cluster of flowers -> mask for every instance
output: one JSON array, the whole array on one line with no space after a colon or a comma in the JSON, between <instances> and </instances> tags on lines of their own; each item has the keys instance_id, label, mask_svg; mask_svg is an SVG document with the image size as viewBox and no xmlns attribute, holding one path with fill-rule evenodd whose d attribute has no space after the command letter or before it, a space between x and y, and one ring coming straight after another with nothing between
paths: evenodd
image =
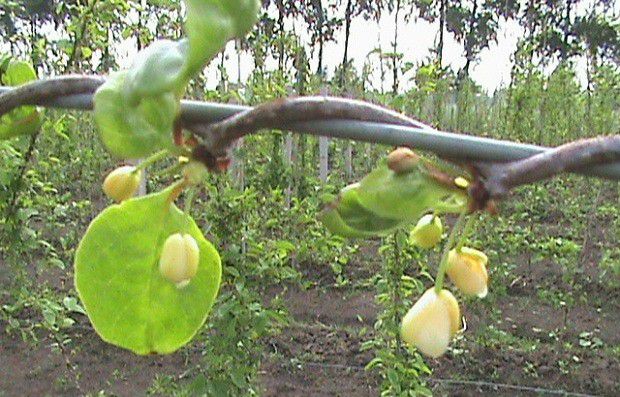
<instances>
[{"instance_id":1,"label":"cluster of flowers","mask_svg":"<svg viewBox=\"0 0 620 397\"><path fill-rule=\"evenodd\" d=\"M449 290L432 287L424 293L403 318L401 326L401 337L405 342L415 346L421 353L435 358L444 354L447 350L450 342L454 336L461 328L461 317L459 305L456 299ZM463 294L477 296L481 298L487 295L488 276L487 269L488 258L484 253L475 249L466 247L457 247L450 251L447 258L446 273L451 281ZM440 219L434 215L425 215L411 231L410 238L411 243L422 248L432 248L440 242L443 230Z\"/></svg>"},{"instance_id":2,"label":"cluster of flowers","mask_svg":"<svg viewBox=\"0 0 620 397\"><path fill-rule=\"evenodd\" d=\"M458 302L449 290L434 287L427 290L402 319L401 336L405 342L415 346L422 353L432 357L439 357L447 351L450 341L461 328L461 316ZM484 253L472 248L458 246L448 253L445 271L452 283L464 294L482 297L487 295L488 274L486 268L489 259ZM176 233L168 237L163 246L159 264L160 275L180 288L185 287L196 274L199 265L200 251L195 239L188 234ZM111 172L104 181L103 189L107 196L118 203L135 196L139 186L141 171L135 167L123 166ZM440 243L444 231L440 218L432 213L422 217L410 233L410 242L420 248L429 249ZM391 168L396 164L405 167L400 172L408 170L418 159L414 156L409 155L409 151L394 151L389 161ZM185 179L192 183L203 171L201 166L199 170L186 166ZM397 153L398 161L394 162Z\"/></svg>"}]
</instances>

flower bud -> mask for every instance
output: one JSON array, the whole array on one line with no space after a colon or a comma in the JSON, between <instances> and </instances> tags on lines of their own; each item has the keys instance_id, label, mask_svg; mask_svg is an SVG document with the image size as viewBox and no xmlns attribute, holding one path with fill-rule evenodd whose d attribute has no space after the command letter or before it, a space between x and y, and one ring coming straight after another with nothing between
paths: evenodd
<instances>
[{"instance_id":1,"label":"flower bud","mask_svg":"<svg viewBox=\"0 0 620 397\"><path fill-rule=\"evenodd\" d=\"M400 174L410 172L416 165L420 159L418 155L414 153L411 149L403 147L399 147L390 153L387 158L387 164L388 168L395 172L396 174Z\"/></svg>"},{"instance_id":2,"label":"flower bud","mask_svg":"<svg viewBox=\"0 0 620 397\"><path fill-rule=\"evenodd\" d=\"M467 189L468 188L470 184L468 180L462 177L458 177L454 179L454 182L456 186L463 189Z\"/></svg>"},{"instance_id":3,"label":"flower bud","mask_svg":"<svg viewBox=\"0 0 620 397\"><path fill-rule=\"evenodd\" d=\"M160 274L168 280L176 284L181 288L188 284L191 279L196 275L199 262L199 248L195 239L188 234L182 235L178 233L168 237L164 244L160 258L159 265Z\"/></svg>"},{"instance_id":4,"label":"flower bud","mask_svg":"<svg viewBox=\"0 0 620 397\"><path fill-rule=\"evenodd\" d=\"M410 242L415 245L422 248L427 249L433 248L435 246L441 241L443 230L442 223L439 217L431 214L427 214L420 219L410 234Z\"/></svg>"},{"instance_id":5,"label":"flower bud","mask_svg":"<svg viewBox=\"0 0 620 397\"><path fill-rule=\"evenodd\" d=\"M112 171L105 179L103 183L103 189L106 195L111 199L117 202L121 202L134 196L138 190L140 183L141 175L141 171L136 172L136 168L132 166L122 166Z\"/></svg>"},{"instance_id":6,"label":"flower bud","mask_svg":"<svg viewBox=\"0 0 620 397\"><path fill-rule=\"evenodd\" d=\"M434 287L427 290L403 318L401 326L401 338L407 343L414 346L422 353L434 358L441 356L445 353L452 338L461 327L460 309L456 300L450 291L444 289L437 293Z\"/></svg>"},{"instance_id":7,"label":"flower bud","mask_svg":"<svg viewBox=\"0 0 620 397\"><path fill-rule=\"evenodd\" d=\"M449 252L448 261L447 274L450 279L464 294L471 295L476 295L481 298L485 297L487 294L488 275L486 267L489 258L482 252L471 248L463 247L458 252L455 248Z\"/></svg>"},{"instance_id":8,"label":"flower bud","mask_svg":"<svg viewBox=\"0 0 620 397\"><path fill-rule=\"evenodd\" d=\"M208 172L206 166L200 162L194 161L189 161L183 170L183 174L185 178L190 184L195 185L199 184L204 181Z\"/></svg>"}]
</instances>

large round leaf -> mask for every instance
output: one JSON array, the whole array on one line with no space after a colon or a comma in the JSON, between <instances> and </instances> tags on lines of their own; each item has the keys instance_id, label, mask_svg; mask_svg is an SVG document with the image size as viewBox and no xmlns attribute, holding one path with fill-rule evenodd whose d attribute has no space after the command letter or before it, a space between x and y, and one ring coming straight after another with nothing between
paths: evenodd
<instances>
[{"instance_id":1,"label":"large round leaf","mask_svg":"<svg viewBox=\"0 0 620 397\"><path fill-rule=\"evenodd\" d=\"M114 205L105 210L92 222L77 251L75 265L75 281L77 290L95 330L105 341L141 354L173 352L188 342L204 323L216 297L221 278L221 263L217 251L204 237L192 219L169 202L170 192L170 188L163 192L127 201L119 205ZM179 288L159 274L158 264L164 240L173 233L188 233L195 238L200 249L200 261L197 274L186 287Z\"/></svg>"}]
</instances>

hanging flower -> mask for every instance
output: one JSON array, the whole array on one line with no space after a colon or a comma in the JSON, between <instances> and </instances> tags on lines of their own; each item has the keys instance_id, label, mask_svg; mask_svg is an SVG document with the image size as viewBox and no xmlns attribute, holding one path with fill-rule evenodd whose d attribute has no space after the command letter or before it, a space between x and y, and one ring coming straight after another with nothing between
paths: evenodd
<instances>
[{"instance_id":1,"label":"hanging flower","mask_svg":"<svg viewBox=\"0 0 620 397\"><path fill-rule=\"evenodd\" d=\"M437 293L434 287L425 292L404 317L401 326L401 337L407 343L414 346L422 353L434 358L441 356L445 353L452 338L461 327L460 309L456 300L450 291L444 289Z\"/></svg>"},{"instance_id":2,"label":"hanging flower","mask_svg":"<svg viewBox=\"0 0 620 397\"><path fill-rule=\"evenodd\" d=\"M482 252L471 248L464 247L459 250L454 249L449 252L448 260L447 275L455 286L465 294L470 295L476 295L481 298L486 297L488 290L488 275L486 267L489 258Z\"/></svg>"},{"instance_id":3,"label":"hanging flower","mask_svg":"<svg viewBox=\"0 0 620 397\"><path fill-rule=\"evenodd\" d=\"M106 195L111 199L117 202L121 202L134 196L138 190L141 177L141 171L136 172L136 168L132 166L122 166L112 171L105 179L103 183L103 189Z\"/></svg>"},{"instance_id":4,"label":"hanging flower","mask_svg":"<svg viewBox=\"0 0 620 397\"><path fill-rule=\"evenodd\" d=\"M427 214L420 219L410 234L410 242L415 245L421 248L428 249L432 248L438 244L441 240L443 231L442 223L440 218L432 214Z\"/></svg>"},{"instance_id":5,"label":"hanging flower","mask_svg":"<svg viewBox=\"0 0 620 397\"><path fill-rule=\"evenodd\" d=\"M180 288L186 286L192 278L196 275L198 267L200 254L199 248L194 238L188 234L182 235L178 233L168 237L164 244L160 258L159 266L160 274L168 280L174 283Z\"/></svg>"}]
</instances>

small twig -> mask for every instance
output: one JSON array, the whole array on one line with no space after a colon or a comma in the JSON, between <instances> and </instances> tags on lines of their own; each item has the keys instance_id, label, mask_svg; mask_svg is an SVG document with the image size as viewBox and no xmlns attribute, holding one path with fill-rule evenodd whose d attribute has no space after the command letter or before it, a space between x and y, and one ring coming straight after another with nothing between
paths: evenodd
<instances>
[{"instance_id":1,"label":"small twig","mask_svg":"<svg viewBox=\"0 0 620 397\"><path fill-rule=\"evenodd\" d=\"M525 159L507 163L479 163L475 166L484 179L483 184L490 198L502 198L512 189L518 186L546 179L561 173L585 169L591 166L609 163L620 160L620 135L613 135L575 141L537 155Z\"/></svg>"},{"instance_id":2,"label":"small twig","mask_svg":"<svg viewBox=\"0 0 620 397\"><path fill-rule=\"evenodd\" d=\"M305 122L321 120L349 120L373 122L422 128L430 128L423 123L383 107L366 102L344 98L320 96L311 96L280 99L260 105L232 116L218 123L186 125L185 127L201 138L206 148L214 155L225 155L226 150L238 139L262 129L283 129L301 132L295 128L295 124Z\"/></svg>"}]
</instances>

